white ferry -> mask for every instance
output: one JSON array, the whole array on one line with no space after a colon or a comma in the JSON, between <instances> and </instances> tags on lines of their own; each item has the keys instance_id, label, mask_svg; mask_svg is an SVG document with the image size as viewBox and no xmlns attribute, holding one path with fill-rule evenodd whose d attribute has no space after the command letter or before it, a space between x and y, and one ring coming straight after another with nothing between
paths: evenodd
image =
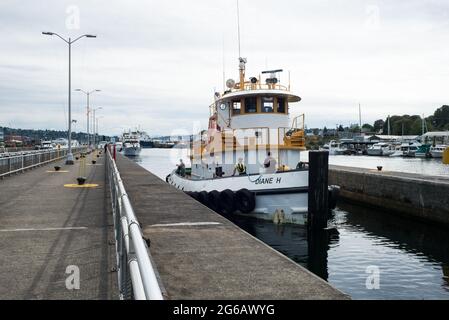
<instances>
[{"instance_id":1,"label":"white ferry","mask_svg":"<svg viewBox=\"0 0 449 320\"><path fill-rule=\"evenodd\" d=\"M127 132L129 133L124 133L122 139L122 150L124 155L127 156L137 156L141 153L140 138L138 132Z\"/></svg>"},{"instance_id":2,"label":"white ferry","mask_svg":"<svg viewBox=\"0 0 449 320\"><path fill-rule=\"evenodd\" d=\"M287 222L304 223L308 207L308 171L307 164L300 161L300 153L305 150L304 115L290 119L290 111L294 104L302 100L299 96L290 92L290 84L284 86L279 83L279 76L282 70L265 71L257 77L251 77L246 81L246 59L239 58L240 82L231 79L226 82L228 90L221 94L216 92L214 101L210 108L209 128L194 138L190 150L191 167L186 170L176 170L166 177L167 182L190 195L209 207L224 214L239 213L249 214L268 219L282 219ZM241 173L236 166L240 160L240 165Z\"/></svg>"}]
</instances>

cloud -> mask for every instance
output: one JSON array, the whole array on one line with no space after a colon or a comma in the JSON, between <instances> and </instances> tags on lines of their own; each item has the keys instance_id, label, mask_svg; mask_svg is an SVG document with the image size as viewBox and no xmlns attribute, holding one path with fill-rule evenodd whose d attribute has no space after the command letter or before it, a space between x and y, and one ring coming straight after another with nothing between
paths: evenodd
<instances>
[{"instance_id":1,"label":"cloud","mask_svg":"<svg viewBox=\"0 0 449 320\"><path fill-rule=\"evenodd\" d=\"M0 2L0 27L3 32L0 44L0 125L33 128L66 128L67 106L67 47L59 38L40 35L41 31L53 31L72 38L80 34L93 33L99 36L95 39L82 39L72 46L72 88L102 89L91 98L92 106L102 106L100 127L106 134L119 134L123 130L139 126L152 134L167 134L178 128L191 129L198 119L205 127L214 91L222 89L223 43L226 78L237 77L237 51L236 2L228 0L117 1L5 1ZM389 114L428 114L448 100L446 85L449 81L449 23L449 4L445 0L373 1L339 0L334 1L240 0L241 14L242 54L248 58L248 75L257 75L265 68L281 68L291 72L292 87L304 100L292 108L294 115L305 112L308 126L333 126L337 123L358 122L358 103L362 104L363 122L372 122ZM73 118L78 120L77 131L85 127L85 95L72 92ZM75 3L80 13L80 30L66 29L67 8Z\"/></svg>"}]
</instances>

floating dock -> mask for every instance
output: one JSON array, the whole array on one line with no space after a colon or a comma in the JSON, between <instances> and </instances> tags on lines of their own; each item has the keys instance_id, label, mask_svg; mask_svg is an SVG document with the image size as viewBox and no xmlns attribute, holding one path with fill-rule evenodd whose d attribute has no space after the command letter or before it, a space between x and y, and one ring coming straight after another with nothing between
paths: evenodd
<instances>
[{"instance_id":1,"label":"floating dock","mask_svg":"<svg viewBox=\"0 0 449 320\"><path fill-rule=\"evenodd\" d=\"M449 225L449 178L437 176L429 176L409 173L382 171L375 169L368 169L340 166L330 166L329 173L329 183L340 186L340 197L344 200L358 204L364 205L390 212L395 212L405 216L416 218L426 221Z\"/></svg>"}]
</instances>

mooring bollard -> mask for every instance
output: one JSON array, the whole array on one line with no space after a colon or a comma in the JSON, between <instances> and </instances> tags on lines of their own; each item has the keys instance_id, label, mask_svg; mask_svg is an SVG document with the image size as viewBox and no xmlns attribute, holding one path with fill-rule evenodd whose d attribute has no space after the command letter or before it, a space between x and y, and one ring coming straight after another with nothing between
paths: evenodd
<instances>
[{"instance_id":1,"label":"mooring bollard","mask_svg":"<svg viewBox=\"0 0 449 320\"><path fill-rule=\"evenodd\" d=\"M308 200L308 229L323 229L327 227L329 208L328 171L328 167L329 153L326 151L309 151L309 177Z\"/></svg>"}]
</instances>

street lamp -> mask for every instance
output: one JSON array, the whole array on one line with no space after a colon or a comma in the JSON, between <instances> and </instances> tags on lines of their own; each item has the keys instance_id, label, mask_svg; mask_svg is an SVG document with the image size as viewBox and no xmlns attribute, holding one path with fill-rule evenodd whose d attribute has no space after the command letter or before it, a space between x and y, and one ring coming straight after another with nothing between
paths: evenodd
<instances>
[{"instance_id":1,"label":"street lamp","mask_svg":"<svg viewBox=\"0 0 449 320\"><path fill-rule=\"evenodd\" d=\"M89 127L89 115L90 111L89 100L90 94L95 93L93 92L98 92L102 91L97 89L90 91L85 91L81 89L75 89L75 91L81 92L85 94L86 94L87 98L87 142L88 148L90 145L90 141L89 136L90 138Z\"/></svg>"},{"instance_id":2,"label":"street lamp","mask_svg":"<svg viewBox=\"0 0 449 320\"><path fill-rule=\"evenodd\" d=\"M93 145L95 149L96 147L96 138L95 133L96 135L95 128L95 114L97 110L99 110L103 109L102 107L92 108L93 114L92 122L93 124Z\"/></svg>"},{"instance_id":3,"label":"street lamp","mask_svg":"<svg viewBox=\"0 0 449 320\"><path fill-rule=\"evenodd\" d=\"M72 123L71 116L71 45L78 40L84 37L89 38L96 38L96 36L88 34L82 35L73 40L69 37L67 40L56 33L50 32L42 32L42 34L51 36L55 35L68 44L69 50L69 61L68 84L68 139L68 152L67 157L66 164L70 165L74 164L71 142L71 127Z\"/></svg>"},{"instance_id":4,"label":"street lamp","mask_svg":"<svg viewBox=\"0 0 449 320\"><path fill-rule=\"evenodd\" d=\"M101 117L97 117L96 120L96 131L99 137L99 119L101 119L105 117L103 116L99 116Z\"/></svg>"}]
</instances>

